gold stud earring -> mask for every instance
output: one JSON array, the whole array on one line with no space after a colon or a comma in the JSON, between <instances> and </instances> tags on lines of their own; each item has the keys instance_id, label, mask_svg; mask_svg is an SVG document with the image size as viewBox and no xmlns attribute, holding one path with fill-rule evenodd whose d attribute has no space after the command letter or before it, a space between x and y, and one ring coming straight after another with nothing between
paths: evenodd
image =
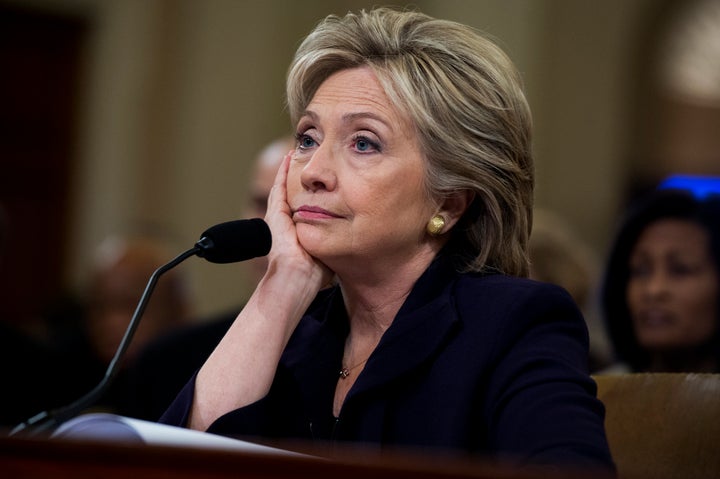
<instances>
[{"instance_id":1,"label":"gold stud earring","mask_svg":"<svg viewBox=\"0 0 720 479\"><path fill-rule=\"evenodd\" d=\"M426 228L427 232L432 236L436 236L440 234L445 226L446 223L444 217L440 215L434 215L429 221Z\"/></svg>"}]
</instances>

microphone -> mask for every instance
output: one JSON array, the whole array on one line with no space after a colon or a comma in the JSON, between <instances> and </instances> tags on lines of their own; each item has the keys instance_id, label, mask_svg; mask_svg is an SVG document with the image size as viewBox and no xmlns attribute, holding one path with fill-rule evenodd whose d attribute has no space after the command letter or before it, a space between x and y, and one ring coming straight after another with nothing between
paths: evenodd
<instances>
[{"instance_id":1,"label":"microphone","mask_svg":"<svg viewBox=\"0 0 720 479\"><path fill-rule=\"evenodd\" d=\"M232 263L267 255L271 247L272 239L268 225L260 217L251 219L230 221L218 224L207 229L193 247L179 255L171 261L155 270L149 280L115 354L110 362L103 378L95 388L74 402L55 409L42 412L21 423L10 431L9 437L21 433L27 436L33 436L58 426L94 404L107 390L119 372L121 360L127 350L154 288L160 276L190 257L196 255L214 263Z\"/></svg>"},{"instance_id":2,"label":"microphone","mask_svg":"<svg viewBox=\"0 0 720 479\"><path fill-rule=\"evenodd\" d=\"M271 234L268 226L261 218L231 221L212 226L202 233L201 238L195 245L199 250L196 254L210 262L217 263L232 263L267 255L271 245Z\"/></svg>"}]
</instances>

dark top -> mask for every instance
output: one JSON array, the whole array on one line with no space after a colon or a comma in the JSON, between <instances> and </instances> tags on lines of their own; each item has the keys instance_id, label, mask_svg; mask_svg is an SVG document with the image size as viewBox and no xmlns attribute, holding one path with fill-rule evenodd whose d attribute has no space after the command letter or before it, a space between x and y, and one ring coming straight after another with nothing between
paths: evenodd
<instances>
[{"instance_id":1,"label":"dark top","mask_svg":"<svg viewBox=\"0 0 720 479\"><path fill-rule=\"evenodd\" d=\"M303 317L282 356L270 393L255 403L223 415L207 431L232 436L355 442L380 447L408 447L436 451L457 451L524 463L613 467L603 426L604 407L596 397L596 385L587 372L588 340L584 319L567 292L556 286L503 275L458 274L448 265L436 260L420 278L350 390L338 418L332 416L333 397L339 374L348 323L339 286L321 292ZM185 427L194 391L193 377L159 421Z\"/></svg>"}]
</instances>

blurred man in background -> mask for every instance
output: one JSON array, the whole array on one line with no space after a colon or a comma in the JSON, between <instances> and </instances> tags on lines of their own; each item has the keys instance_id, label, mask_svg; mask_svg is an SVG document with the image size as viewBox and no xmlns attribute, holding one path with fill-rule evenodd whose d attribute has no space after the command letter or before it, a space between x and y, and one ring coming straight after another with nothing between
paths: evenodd
<instances>
[{"instance_id":1,"label":"blurred man in background","mask_svg":"<svg viewBox=\"0 0 720 479\"><path fill-rule=\"evenodd\" d=\"M123 415L149 420L157 420L180 390L205 361L232 323L243 306L239 303L237 308L212 318L206 318L189 327L164 335L144 348L134 365L130 375L129 390L129 401L118 412ZM264 217L269 193L279 166L285 154L295 146L295 139L290 135L272 141L260 151L254 162L253 174L249 186L249 192L246 205L241 210L240 216L244 218ZM265 257L251 259L245 263L249 268L252 287L262 278L268 265Z\"/></svg>"}]
</instances>

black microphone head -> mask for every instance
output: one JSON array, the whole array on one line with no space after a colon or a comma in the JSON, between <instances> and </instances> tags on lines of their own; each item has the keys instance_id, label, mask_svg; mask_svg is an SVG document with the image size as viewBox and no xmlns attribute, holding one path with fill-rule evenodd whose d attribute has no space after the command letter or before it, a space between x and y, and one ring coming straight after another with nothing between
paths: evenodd
<instances>
[{"instance_id":1,"label":"black microphone head","mask_svg":"<svg viewBox=\"0 0 720 479\"><path fill-rule=\"evenodd\" d=\"M242 261L253 258L267 255L270 250L272 242L271 232L265 221L259 218L230 221L218 224L207 229L196 244L198 250L197 255L213 263L229 263Z\"/></svg>"}]
</instances>

